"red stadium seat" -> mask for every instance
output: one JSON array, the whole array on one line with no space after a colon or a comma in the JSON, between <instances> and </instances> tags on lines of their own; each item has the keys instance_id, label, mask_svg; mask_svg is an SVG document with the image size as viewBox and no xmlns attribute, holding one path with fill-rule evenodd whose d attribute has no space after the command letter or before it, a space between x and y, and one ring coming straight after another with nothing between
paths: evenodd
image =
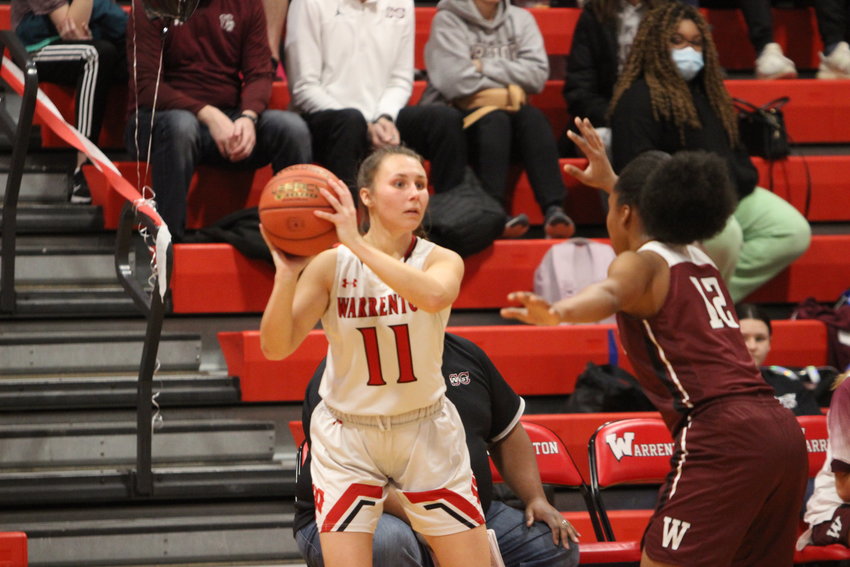
<instances>
[{"instance_id":1,"label":"red stadium seat","mask_svg":"<svg viewBox=\"0 0 850 567\"><path fill-rule=\"evenodd\" d=\"M611 540L624 541L641 538L624 538L622 534L616 539L612 524L616 524L617 512L607 512L601 498L601 490L607 487L624 484L661 484L669 470L672 446L668 452L666 446L673 443L669 433L661 418L638 418L611 422L601 426L591 438L589 446L589 454L591 474L591 493L607 538ZM798 420L805 434L809 457L809 477L815 476L824 462L827 436L825 416L799 416ZM795 552L794 564L802 564L819 561L850 560L850 549L837 544L829 546L808 546L804 550ZM646 510L643 518L635 514L629 516L630 529L644 529L652 511ZM616 532L621 532L618 524Z\"/></svg>"},{"instance_id":2,"label":"red stadium seat","mask_svg":"<svg viewBox=\"0 0 850 567\"><path fill-rule=\"evenodd\" d=\"M531 442L535 452L537 464L542 483L577 490L582 494L586 505L586 510L582 512L562 512L563 516L573 524L580 533L589 535L592 530L598 541L603 541L603 533L592 502L589 489L560 438L552 431L545 427L534 423L521 422ZM501 475L491 459L491 472L493 476L493 482L503 482Z\"/></svg>"},{"instance_id":3,"label":"red stadium seat","mask_svg":"<svg viewBox=\"0 0 850 567\"><path fill-rule=\"evenodd\" d=\"M814 478L822 467L825 460L828 440L828 435L826 419L826 415L809 415L797 417L805 436L809 459L809 477Z\"/></svg>"},{"instance_id":4,"label":"red stadium seat","mask_svg":"<svg viewBox=\"0 0 850 567\"><path fill-rule=\"evenodd\" d=\"M670 470L670 458L673 453L673 441L669 431L661 418L646 417L613 421L600 426L590 439L588 449L591 477L591 493L607 541L639 540L652 513L651 509L607 512L601 493L607 488L619 485L660 485Z\"/></svg>"},{"instance_id":5,"label":"red stadium seat","mask_svg":"<svg viewBox=\"0 0 850 567\"><path fill-rule=\"evenodd\" d=\"M592 529L598 541L602 539L602 531L591 500L588 488L562 441L554 432L544 426L527 422L521 422L534 448L539 472L543 483L579 490L584 497L587 509L582 512L562 512L562 515L584 536L579 544L580 560L581 565L622 562L636 562L640 560L640 548L637 542L620 542L588 541ZM494 482L502 482L501 476L491 461L491 468Z\"/></svg>"},{"instance_id":6,"label":"red stadium seat","mask_svg":"<svg viewBox=\"0 0 850 567\"><path fill-rule=\"evenodd\" d=\"M823 466L826 455L828 436L827 424L825 415L812 415L808 416L799 416L798 419L805 436L809 460L809 477L814 478ZM795 552L795 564L801 564L820 561L829 561L850 560L850 549L840 544L825 546L807 546L803 550ZM800 529L804 529L808 526L803 525Z\"/></svg>"}]
</instances>

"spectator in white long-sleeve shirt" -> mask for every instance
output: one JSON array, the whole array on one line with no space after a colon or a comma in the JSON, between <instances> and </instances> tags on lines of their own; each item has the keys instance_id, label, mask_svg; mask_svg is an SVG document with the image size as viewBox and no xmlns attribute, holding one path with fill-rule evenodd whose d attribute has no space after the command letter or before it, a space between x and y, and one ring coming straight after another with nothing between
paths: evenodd
<instances>
[{"instance_id":1,"label":"spectator in white long-sleeve shirt","mask_svg":"<svg viewBox=\"0 0 850 567\"><path fill-rule=\"evenodd\" d=\"M405 143L431 161L430 177L437 192L448 190L461 182L466 162L466 148L461 116L457 110L443 105L408 106L413 86L414 6L412 0L294 0L289 10L285 43L286 70L294 109L301 113L308 124L313 138L314 159L335 173L354 191L354 177L357 165L372 148Z\"/></svg>"}]
</instances>

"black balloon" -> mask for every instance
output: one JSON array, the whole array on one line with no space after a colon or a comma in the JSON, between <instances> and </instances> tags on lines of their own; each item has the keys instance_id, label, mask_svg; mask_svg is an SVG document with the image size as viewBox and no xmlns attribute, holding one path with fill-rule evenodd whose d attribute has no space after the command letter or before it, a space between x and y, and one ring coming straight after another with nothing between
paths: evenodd
<instances>
[{"instance_id":1,"label":"black balloon","mask_svg":"<svg viewBox=\"0 0 850 567\"><path fill-rule=\"evenodd\" d=\"M149 19L162 18L184 22L193 14L198 5L199 0L142 0L145 12Z\"/></svg>"}]
</instances>

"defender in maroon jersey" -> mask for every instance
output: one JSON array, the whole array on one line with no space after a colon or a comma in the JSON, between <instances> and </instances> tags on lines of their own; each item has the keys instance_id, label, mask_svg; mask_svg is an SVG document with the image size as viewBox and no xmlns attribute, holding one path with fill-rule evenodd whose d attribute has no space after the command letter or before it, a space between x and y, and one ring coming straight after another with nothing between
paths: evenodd
<instances>
[{"instance_id":1,"label":"defender in maroon jersey","mask_svg":"<svg viewBox=\"0 0 850 567\"><path fill-rule=\"evenodd\" d=\"M508 298L523 305L501 310L505 317L536 324L596 321L616 313L621 339L645 392L662 414L673 435L675 443L671 472L660 490L658 505L644 535L642 567L691 566L792 566L797 524L807 476L807 458L804 438L794 415L778 403L749 356L728 292L715 265L696 243L720 232L736 203L724 161L706 152L681 152L672 157L662 152L646 152L631 162L618 178L610 168L602 143L587 120L577 122L584 138L571 136L591 161L584 171L569 166L567 170L584 183L609 192L608 232L618 256L610 266L607 279L552 305L530 292L513 292Z\"/></svg>"}]
</instances>

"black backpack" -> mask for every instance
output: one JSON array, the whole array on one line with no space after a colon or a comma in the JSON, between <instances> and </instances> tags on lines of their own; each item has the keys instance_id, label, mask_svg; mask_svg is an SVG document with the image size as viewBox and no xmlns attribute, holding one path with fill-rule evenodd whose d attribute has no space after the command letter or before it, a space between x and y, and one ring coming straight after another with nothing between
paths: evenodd
<instances>
[{"instance_id":1,"label":"black backpack","mask_svg":"<svg viewBox=\"0 0 850 567\"><path fill-rule=\"evenodd\" d=\"M259 231L259 218L257 206L233 212L220 219L210 226L206 227L191 235L186 235L183 242L190 243L229 243L248 258L264 260L268 262L273 263L271 254Z\"/></svg>"},{"instance_id":2,"label":"black backpack","mask_svg":"<svg viewBox=\"0 0 850 567\"><path fill-rule=\"evenodd\" d=\"M469 256L485 249L493 243L503 232L506 219L506 213L498 202L483 190L476 176L467 168L463 182L450 190L432 195L424 224L430 240L446 248L453 250L463 257Z\"/></svg>"}]
</instances>

